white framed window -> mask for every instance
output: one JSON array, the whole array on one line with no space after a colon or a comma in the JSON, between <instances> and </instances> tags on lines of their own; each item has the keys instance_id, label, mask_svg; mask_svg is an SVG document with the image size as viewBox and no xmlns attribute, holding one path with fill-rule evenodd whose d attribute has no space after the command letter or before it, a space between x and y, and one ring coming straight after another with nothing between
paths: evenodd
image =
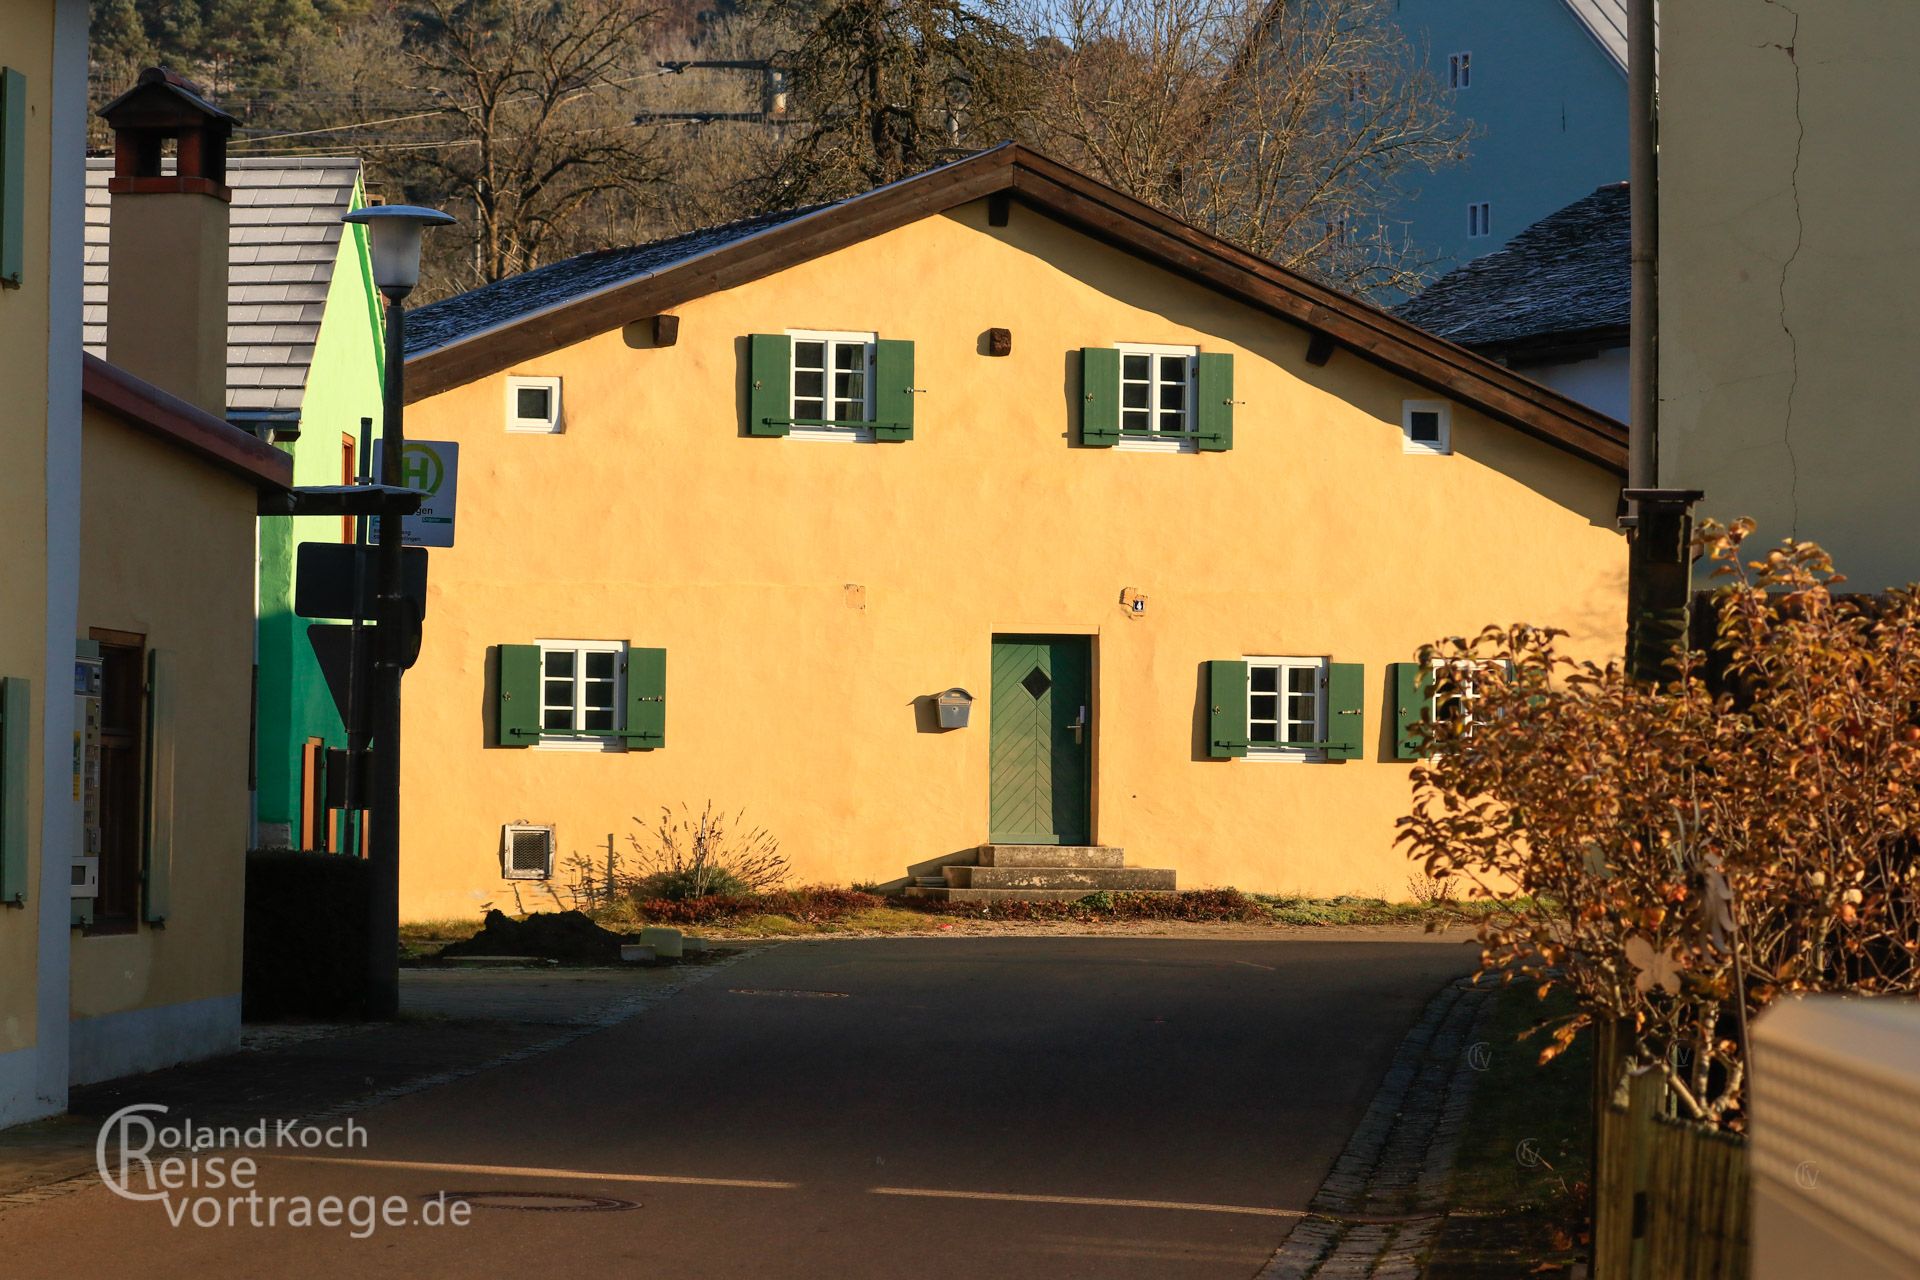
<instances>
[{"instance_id":1,"label":"white framed window","mask_svg":"<svg viewBox=\"0 0 1920 1280\"><path fill-rule=\"evenodd\" d=\"M561 379L557 377L514 375L506 379L505 423L507 431L517 433L554 434L562 431L561 402Z\"/></svg>"},{"instance_id":2,"label":"white framed window","mask_svg":"<svg viewBox=\"0 0 1920 1280\"><path fill-rule=\"evenodd\" d=\"M874 441L873 381L876 334L872 332L795 330L787 331L792 340L790 438L865 441Z\"/></svg>"},{"instance_id":3,"label":"white framed window","mask_svg":"<svg viewBox=\"0 0 1920 1280\"><path fill-rule=\"evenodd\" d=\"M624 750L624 740L617 736L625 726L626 641L607 641L554 639L539 641L541 660L541 747L589 750Z\"/></svg>"},{"instance_id":4,"label":"white framed window","mask_svg":"<svg viewBox=\"0 0 1920 1280\"><path fill-rule=\"evenodd\" d=\"M1449 87L1456 90L1468 89L1471 85L1471 53L1462 51L1451 55L1449 59Z\"/></svg>"},{"instance_id":5,"label":"white framed window","mask_svg":"<svg viewBox=\"0 0 1920 1280\"><path fill-rule=\"evenodd\" d=\"M1156 452L1196 453L1198 445L1194 415L1198 348L1193 346L1118 343L1120 371L1120 432L1117 448Z\"/></svg>"},{"instance_id":6,"label":"white framed window","mask_svg":"<svg viewBox=\"0 0 1920 1280\"><path fill-rule=\"evenodd\" d=\"M1481 693L1480 674L1495 665L1490 661L1436 658L1430 660L1432 694L1428 697L1430 717L1434 722L1457 721L1464 725L1464 733L1470 737L1474 728L1486 722L1479 708ZM1452 676L1443 683L1441 676L1450 669Z\"/></svg>"},{"instance_id":7,"label":"white framed window","mask_svg":"<svg viewBox=\"0 0 1920 1280\"><path fill-rule=\"evenodd\" d=\"M1470 203L1468 208L1469 216L1468 238L1483 238L1490 235L1490 202L1482 201Z\"/></svg>"},{"instance_id":8,"label":"white framed window","mask_svg":"<svg viewBox=\"0 0 1920 1280\"><path fill-rule=\"evenodd\" d=\"M1403 451L1407 453L1444 455L1451 453L1450 433L1451 417L1449 403L1437 400L1410 400L1403 402Z\"/></svg>"},{"instance_id":9,"label":"white framed window","mask_svg":"<svg viewBox=\"0 0 1920 1280\"><path fill-rule=\"evenodd\" d=\"M1328 660L1323 657L1247 656L1248 672L1248 759L1318 761L1327 759L1323 745L1328 739Z\"/></svg>"}]
</instances>

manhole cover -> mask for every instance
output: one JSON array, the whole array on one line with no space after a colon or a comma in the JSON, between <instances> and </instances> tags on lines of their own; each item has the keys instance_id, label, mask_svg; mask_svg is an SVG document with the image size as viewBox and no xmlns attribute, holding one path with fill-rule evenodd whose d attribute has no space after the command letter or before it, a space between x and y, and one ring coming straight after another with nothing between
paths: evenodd
<instances>
[{"instance_id":1,"label":"manhole cover","mask_svg":"<svg viewBox=\"0 0 1920 1280\"><path fill-rule=\"evenodd\" d=\"M534 1192L499 1190L466 1191L451 1190L431 1194L428 1199L441 1198L451 1201L461 1201L477 1208L541 1212L597 1212L630 1210L640 1208L640 1203L611 1197L559 1192Z\"/></svg>"}]
</instances>

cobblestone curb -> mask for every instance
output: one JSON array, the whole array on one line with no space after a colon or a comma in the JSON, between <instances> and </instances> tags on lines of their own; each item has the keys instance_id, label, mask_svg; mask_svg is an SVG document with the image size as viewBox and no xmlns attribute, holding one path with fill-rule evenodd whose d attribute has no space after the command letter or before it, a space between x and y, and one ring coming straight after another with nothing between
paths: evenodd
<instances>
[{"instance_id":1,"label":"cobblestone curb","mask_svg":"<svg viewBox=\"0 0 1920 1280\"><path fill-rule=\"evenodd\" d=\"M1492 990L1460 981L1445 987L1433 998L1403 1040L1366 1113L1299 1224L1255 1280L1417 1280L1423 1258L1446 1216L1445 1194L1478 1074L1469 1052L1491 1006Z\"/></svg>"},{"instance_id":2,"label":"cobblestone curb","mask_svg":"<svg viewBox=\"0 0 1920 1280\"><path fill-rule=\"evenodd\" d=\"M736 954L687 971L682 979L670 986L649 989L632 994L542 1040L483 1059L411 1078L401 1083L319 1109L303 1110L295 1104L278 1107L264 1103L260 1119L276 1120L296 1116L304 1123L325 1124L407 1096L554 1051L593 1033L618 1024L733 965L740 957ZM98 1172L92 1170L0 1195L0 1212L65 1196L102 1183ZM350 1034L372 1029L357 1026L323 1029L330 1034ZM241 1052L271 1053L273 1048L256 1046ZM314 1038L310 1035L289 1037L289 1043ZM94 1163L89 1145L86 1163Z\"/></svg>"}]
</instances>

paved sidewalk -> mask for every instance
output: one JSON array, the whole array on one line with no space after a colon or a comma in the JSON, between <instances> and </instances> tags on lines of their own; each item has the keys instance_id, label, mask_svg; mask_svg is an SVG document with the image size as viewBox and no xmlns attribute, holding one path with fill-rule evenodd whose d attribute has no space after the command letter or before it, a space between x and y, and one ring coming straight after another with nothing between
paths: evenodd
<instances>
[{"instance_id":1,"label":"paved sidewalk","mask_svg":"<svg viewBox=\"0 0 1920 1280\"><path fill-rule=\"evenodd\" d=\"M401 971L402 1018L386 1024L274 1024L246 1027L240 1051L222 1057L74 1090L68 1115L0 1131L0 1210L65 1194L96 1183L94 1145L101 1119L132 1102L165 1104L170 1122L183 1117L211 1127L293 1119L315 1122L339 1118L369 1106L559 1048L598 1029L619 1023L724 967L739 952L727 952L684 965L623 969L410 969Z\"/></svg>"},{"instance_id":2,"label":"paved sidewalk","mask_svg":"<svg viewBox=\"0 0 1920 1280\"><path fill-rule=\"evenodd\" d=\"M1469 1052L1492 1005L1493 990L1461 980L1442 989L1407 1034L1363 1121L1309 1206L1309 1213L1255 1280L1418 1280L1423 1260L1446 1217L1446 1193L1477 1076Z\"/></svg>"}]
</instances>

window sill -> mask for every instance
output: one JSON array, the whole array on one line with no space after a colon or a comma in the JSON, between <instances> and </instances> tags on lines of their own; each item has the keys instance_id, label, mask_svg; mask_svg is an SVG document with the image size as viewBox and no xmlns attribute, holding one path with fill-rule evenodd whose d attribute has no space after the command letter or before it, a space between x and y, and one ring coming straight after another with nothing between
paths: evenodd
<instances>
[{"instance_id":1,"label":"window sill","mask_svg":"<svg viewBox=\"0 0 1920 1280\"><path fill-rule=\"evenodd\" d=\"M1198 452L1198 441L1188 438L1162 439L1158 438L1127 435L1123 433L1116 443L1115 448L1120 451L1169 454L1192 454Z\"/></svg>"},{"instance_id":2,"label":"window sill","mask_svg":"<svg viewBox=\"0 0 1920 1280\"><path fill-rule=\"evenodd\" d=\"M789 440L834 441L846 443L875 443L876 439L873 430L865 428L791 427L788 433Z\"/></svg>"},{"instance_id":3,"label":"window sill","mask_svg":"<svg viewBox=\"0 0 1920 1280\"><path fill-rule=\"evenodd\" d=\"M626 744L615 738L581 737L543 737L534 744L536 749L552 751L600 753L621 753L627 750Z\"/></svg>"},{"instance_id":4,"label":"window sill","mask_svg":"<svg viewBox=\"0 0 1920 1280\"><path fill-rule=\"evenodd\" d=\"M1244 760L1274 763L1326 763L1327 757L1325 750L1250 746Z\"/></svg>"}]
</instances>

